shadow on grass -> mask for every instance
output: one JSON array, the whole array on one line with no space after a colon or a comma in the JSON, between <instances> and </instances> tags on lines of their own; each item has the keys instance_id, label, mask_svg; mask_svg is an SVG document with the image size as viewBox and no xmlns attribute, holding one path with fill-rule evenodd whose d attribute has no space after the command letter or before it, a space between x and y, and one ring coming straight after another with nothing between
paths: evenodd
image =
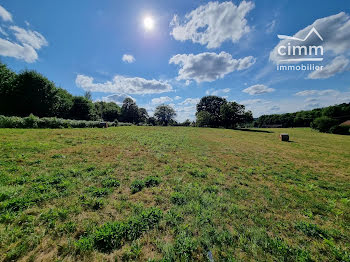
<instances>
[{"instance_id":1,"label":"shadow on grass","mask_svg":"<svg viewBox=\"0 0 350 262\"><path fill-rule=\"evenodd\" d=\"M253 132L268 133L274 133L273 131L261 130L253 129L246 128L242 129L233 129L235 130L249 132Z\"/></svg>"}]
</instances>

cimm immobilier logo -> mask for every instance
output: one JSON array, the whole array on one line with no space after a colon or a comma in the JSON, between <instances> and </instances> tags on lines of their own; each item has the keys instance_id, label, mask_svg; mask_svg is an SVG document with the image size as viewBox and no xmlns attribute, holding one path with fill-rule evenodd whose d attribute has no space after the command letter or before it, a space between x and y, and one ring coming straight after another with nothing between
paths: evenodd
<instances>
[{"instance_id":1,"label":"cimm immobilier logo","mask_svg":"<svg viewBox=\"0 0 350 262\"><path fill-rule=\"evenodd\" d=\"M281 45L278 47L277 52L280 58L278 62L277 70L285 71L283 70L292 71L305 71L322 70L323 66L316 65L312 63L307 64L291 65L291 63L310 62L319 62L323 61L323 56L324 50L322 45L314 45L306 44L304 45L301 43L305 43L313 33L317 36L321 42L323 39L319 32L313 26L304 39L291 36L283 35L278 35L278 38L285 41L281 42ZM290 65L280 65L288 63ZM288 39L290 41L287 43Z\"/></svg>"}]
</instances>

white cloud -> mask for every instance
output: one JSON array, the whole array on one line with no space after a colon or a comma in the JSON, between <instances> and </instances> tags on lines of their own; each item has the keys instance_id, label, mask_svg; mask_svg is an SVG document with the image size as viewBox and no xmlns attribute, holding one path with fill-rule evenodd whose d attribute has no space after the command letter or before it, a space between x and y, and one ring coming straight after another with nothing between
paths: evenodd
<instances>
[{"instance_id":1,"label":"white cloud","mask_svg":"<svg viewBox=\"0 0 350 262\"><path fill-rule=\"evenodd\" d=\"M23 60L29 63L35 62L38 58L37 50L40 50L43 46L47 46L48 43L44 36L38 32L24 29L15 25L8 27L14 35L17 41L13 41L8 38L6 39L0 38L0 55L14 58ZM0 6L0 16L4 21L8 21L12 22L12 16L7 10ZM9 33L2 28L0 28L0 33L6 37L9 37Z\"/></svg>"},{"instance_id":2,"label":"white cloud","mask_svg":"<svg viewBox=\"0 0 350 262\"><path fill-rule=\"evenodd\" d=\"M267 86L261 84L257 84L249 87L243 90L242 91L251 95L256 95L268 93L275 91L275 89L267 87Z\"/></svg>"},{"instance_id":3,"label":"white cloud","mask_svg":"<svg viewBox=\"0 0 350 262\"><path fill-rule=\"evenodd\" d=\"M167 96L163 96L165 97L153 98L151 101L152 104L155 105L167 103L173 101L173 99Z\"/></svg>"},{"instance_id":4,"label":"white cloud","mask_svg":"<svg viewBox=\"0 0 350 262\"><path fill-rule=\"evenodd\" d=\"M267 109L271 112L277 113L275 112L280 111L280 107L275 105L270 107Z\"/></svg>"},{"instance_id":5,"label":"white cloud","mask_svg":"<svg viewBox=\"0 0 350 262\"><path fill-rule=\"evenodd\" d=\"M264 114L283 113L287 113L296 112L302 110L308 110L343 103L350 103L350 92L348 91L343 92L335 90L329 89L331 90L324 90L319 92L318 90L304 90L307 91L314 91L309 93L317 97L309 97L305 100L305 96L293 96L286 98L270 101L265 100L255 99L240 101L240 103L246 105L247 110L252 110L254 117L258 117Z\"/></svg>"},{"instance_id":6,"label":"white cloud","mask_svg":"<svg viewBox=\"0 0 350 262\"><path fill-rule=\"evenodd\" d=\"M239 103L244 105L249 106L257 104L260 104L266 102L265 100L259 99L247 99L249 100L244 100L239 102Z\"/></svg>"},{"instance_id":7,"label":"white cloud","mask_svg":"<svg viewBox=\"0 0 350 262\"><path fill-rule=\"evenodd\" d=\"M135 59L133 55L128 54L124 54L122 57L122 61L129 63L131 63L135 62Z\"/></svg>"},{"instance_id":8,"label":"white cloud","mask_svg":"<svg viewBox=\"0 0 350 262\"><path fill-rule=\"evenodd\" d=\"M254 7L254 3L243 1L237 6L231 2L210 2L206 5L202 5L185 15L185 19L182 23L176 14L169 25L172 27L171 35L177 40L183 41L190 40L194 43L199 43L208 47L206 48L218 48L225 41L231 40L233 43L238 42L241 37L251 30L247 24L246 16Z\"/></svg>"},{"instance_id":9,"label":"white cloud","mask_svg":"<svg viewBox=\"0 0 350 262\"><path fill-rule=\"evenodd\" d=\"M175 106L174 108L177 114L177 115L176 119L181 122L185 121L186 119L195 120L196 106L197 105L193 105L185 106L181 105L179 106Z\"/></svg>"},{"instance_id":10,"label":"white cloud","mask_svg":"<svg viewBox=\"0 0 350 262\"><path fill-rule=\"evenodd\" d=\"M0 55L10 57L12 57L23 60L29 63L35 62L38 58L38 55L34 48L26 44L20 45L16 43L13 43L7 40L0 38Z\"/></svg>"},{"instance_id":11,"label":"white cloud","mask_svg":"<svg viewBox=\"0 0 350 262\"><path fill-rule=\"evenodd\" d=\"M294 94L297 96L309 96L313 95L322 96L335 96L339 94L339 91L332 89L328 89L324 90L306 90L300 91Z\"/></svg>"},{"instance_id":12,"label":"white cloud","mask_svg":"<svg viewBox=\"0 0 350 262\"><path fill-rule=\"evenodd\" d=\"M206 95L218 96L224 94L226 94L230 92L230 88L220 89L216 89L216 90L212 88L210 89L209 89L206 91Z\"/></svg>"},{"instance_id":13,"label":"white cloud","mask_svg":"<svg viewBox=\"0 0 350 262\"><path fill-rule=\"evenodd\" d=\"M11 26L10 29L14 31L14 35L15 35L17 40L23 44L26 44L31 46L35 49L39 50L43 46L47 46L48 44L44 36L43 36L38 32L24 29L17 26Z\"/></svg>"},{"instance_id":14,"label":"white cloud","mask_svg":"<svg viewBox=\"0 0 350 262\"><path fill-rule=\"evenodd\" d=\"M338 73L344 72L347 68L349 64L349 59L348 59L343 56L337 56L327 65L321 70L316 70L310 73L308 76L309 79L325 79L330 77Z\"/></svg>"},{"instance_id":15,"label":"white cloud","mask_svg":"<svg viewBox=\"0 0 350 262\"><path fill-rule=\"evenodd\" d=\"M168 92L172 91L172 86L166 82L153 79L149 80L143 78L137 77L126 77L119 75L115 76L112 81L108 81L103 83L95 83L93 77L78 74L75 81L77 86L82 88L87 91L98 92L111 93L134 94L152 94Z\"/></svg>"},{"instance_id":16,"label":"white cloud","mask_svg":"<svg viewBox=\"0 0 350 262\"><path fill-rule=\"evenodd\" d=\"M313 102L317 102L320 100L316 98L306 98L308 99L303 100L308 103Z\"/></svg>"},{"instance_id":17,"label":"white cloud","mask_svg":"<svg viewBox=\"0 0 350 262\"><path fill-rule=\"evenodd\" d=\"M315 46L322 45L326 53L327 51L329 55L337 55L342 54L350 50L350 18L348 14L342 12L335 15L330 16L315 20L312 24L297 32L294 36L295 37L302 39L306 36L313 27L319 32L323 39L323 41L316 37L309 37L306 41L301 44L305 45L308 49L309 46ZM276 47L271 51L270 56L270 60L276 63L282 58L278 53L278 48L282 45L286 46L289 42L291 46L296 45L300 45L300 41L286 39L280 41ZM284 59L290 58L283 55Z\"/></svg>"},{"instance_id":18,"label":"white cloud","mask_svg":"<svg viewBox=\"0 0 350 262\"><path fill-rule=\"evenodd\" d=\"M178 54L172 57L169 61L170 65L172 63L180 66L177 79L180 80L194 80L198 83L203 82L211 82L220 78L222 78L227 74L237 70L241 70L246 69L253 65L256 60L254 57L250 56L239 59L233 59L231 55L225 52L217 53L206 52L195 55L193 54Z\"/></svg>"},{"instance_id":19,"label":"white cloud","mask_svg":"<svg viewBox=\"0 0 350 262\"><path fill-rule=\"evenodd\" d=\"M122 104L125 98L130 98L135 101L136 101L136 99L128 95L124 94L113 94L108 96L102 97L101 101L108 102L114 102L119 105L123 105ZM98 99L97 101L99 101Z\"/></svg>"},{"instance_id":20,"label":"white cloud","mask_svg":"<svg viewBox=\"0 0 350 262\"><path fill-rule=\"evenodd\" d=\"M11 13L8 12L5 8L0 5L0 17L5 21L12 22L12 17Z\"/></svg>"},{"instance_id":21,"label":"white cloud","mask_svg":"<svg viewBox=\"0 0 350 262\"><path fill-rule=\"evenodd\" d=\"M174 100L180 100L182 98L180 96L176 96L175 95Z\"/></svg>"},{"instance_id":22,"label":"white cloud","mask_svg":"<svg viewBox=\"0 0 350 262\"><path fill-rule=\"evenodd\" d=\"M200 99L201 98L187 98L182 102L178 104L181 105L195 105L199 103Z\"/></svg>"}]
</instances>

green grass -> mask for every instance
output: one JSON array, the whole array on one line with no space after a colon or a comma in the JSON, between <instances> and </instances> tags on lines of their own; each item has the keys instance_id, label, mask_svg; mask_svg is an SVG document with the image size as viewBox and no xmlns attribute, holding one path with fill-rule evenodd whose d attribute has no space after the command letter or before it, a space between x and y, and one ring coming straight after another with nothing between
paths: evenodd
<instances>
[{"instance_id":1,"label":"green grass","mask_svg":"<svg viewBox=\"0 0 350 262\"><path fill-rule=\"evenodd\" d=\"M262 132L199 128L167 127L143 127L130 126L104 129L65 129L61 130L21 129L0 129L0 261L22 260L27 261L205 261L211 256L218 261L350 261L350 137L320 133L307 129L269 129ZM278 134L288 132L292 142L279 142Z\"/></svg>"}]
</instances>

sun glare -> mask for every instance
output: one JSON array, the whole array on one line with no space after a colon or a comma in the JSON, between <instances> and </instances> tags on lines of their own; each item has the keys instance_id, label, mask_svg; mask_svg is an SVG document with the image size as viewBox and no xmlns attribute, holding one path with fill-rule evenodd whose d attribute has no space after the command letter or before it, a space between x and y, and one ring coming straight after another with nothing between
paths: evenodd
<instances>
[{"instance_id":1,"label":"sun glare","mask_svg":"<svg viewBox=\"0 0 350 262\"><path fill-rule=\"evenodd\" d=\"M152 17L148 16L144 18L143 23L146 30L149 31L153 30L154 26L154 21Z\"/></svg>"}]
</instances>

